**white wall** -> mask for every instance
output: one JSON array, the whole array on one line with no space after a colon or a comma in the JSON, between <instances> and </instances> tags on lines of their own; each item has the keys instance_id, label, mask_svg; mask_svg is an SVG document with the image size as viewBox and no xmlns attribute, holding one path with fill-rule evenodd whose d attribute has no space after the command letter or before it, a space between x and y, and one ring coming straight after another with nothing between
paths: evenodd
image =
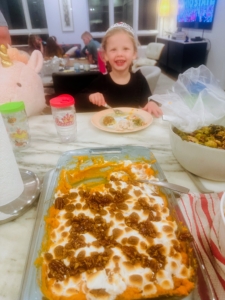
<instances>
[{"instance_id":1,"label":"white wall","mask_svg":"<svg viewBox=\"0 0 225 300\"><path fill-rule=\"evenodd\" d=\"M58 0L44 0L45 7L49 34L51 36L53 35L57 37L59 43L81 43L83 47L83 43L80 37L85 30L89 31L88 12L87 0L71 0L73 10L74 32L63 32L62 30L59 9L59 5ZM224 35L225 29L224 20L225 4L225 0L217 0L217 5L216 9L214 22L212 30L204 30L204 38L209 39L211 43L211 48L207 58L207 66L215 76L221 83L221 85L225 90L225 40ZM202 30L187 29L189 30L185 30L190 38L197 36L202 36Z\"/></svg>"},{"instance_id":2,"label":"white wall","mask_svg":"<svg viewBox=\"0 0 225 300\"><path fill-rule=\"evenodd\" d=\"M71 0L73 12L74 31L70 32L63 32L62 29L60 16L59 5L59 0L44 0L47 21L49 36L56 36L58 43L62 44L65 43L81 43L83 47L83 42L81 38L81 34L85 31L89 31L88 13L87 0Z\"/></svg>"}]
</instances>

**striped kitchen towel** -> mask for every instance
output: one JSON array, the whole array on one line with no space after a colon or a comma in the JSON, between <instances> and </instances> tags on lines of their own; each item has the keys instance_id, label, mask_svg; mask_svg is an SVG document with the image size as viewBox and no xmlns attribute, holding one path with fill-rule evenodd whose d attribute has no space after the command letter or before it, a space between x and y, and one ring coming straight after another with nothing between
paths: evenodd
<instances>
[{"instance_id":1,"label":"striped kitchen towel","mask_svg":"<svg viewBox=\"0 0 225 300\"><path fill-rule=\"evenodd\" d=\"M225 300L225 256L222 255L218 239L218 221L220 213L220 200L223 193L202 194L192 193L187 195L182 195L178 202L183 215L196 244L196 249L200 257L204 263L205 269L212 287L216 300ZM224 231L224 240L225 238L225 229Z\"/></svg>"}]
</instances>

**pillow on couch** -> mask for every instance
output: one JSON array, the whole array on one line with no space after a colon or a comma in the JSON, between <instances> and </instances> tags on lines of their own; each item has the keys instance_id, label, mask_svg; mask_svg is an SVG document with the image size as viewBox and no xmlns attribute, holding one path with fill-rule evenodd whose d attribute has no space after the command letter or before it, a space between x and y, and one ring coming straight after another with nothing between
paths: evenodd
<instances>
[{"instance_id":1,"label":"pillow on couch","mask_svg":"<svg viewBox=\"0 0 225 300\"><path fill-rule=\"evenodd\" d=\"M135 59L133 65L133 69L135 69L142 66L155 66L156 64L156 60L154 60L146 58L140 58L136 60Z\"/></svg>"}]
</instances>

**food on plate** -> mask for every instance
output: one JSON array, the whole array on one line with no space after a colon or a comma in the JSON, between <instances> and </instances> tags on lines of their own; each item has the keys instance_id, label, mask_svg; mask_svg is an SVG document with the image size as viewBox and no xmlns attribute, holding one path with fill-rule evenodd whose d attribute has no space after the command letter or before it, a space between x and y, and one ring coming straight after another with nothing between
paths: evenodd
<instances>
[{"instance_id":1,"label":"food on plate","mask_svg":"<svg viewBox=\"0 0 225 300\"><path fill-rule=\"evenodd\" d=\"M103 124L106 126L110 126L116 123L115 119L111 116L105 116L103 119Z\"/></svg>"},{"instance_id":2,"label":"food on plate","mask_svg":"<svg viewBox=\"0 0 225 300\"><path fill-rule=\"evenodd\" d=\"M211 125L209 126L205 126L191 133L186 133L180 130L175 127L173 129L174 132L182 138L182 140L188 141L206 146L213 148L224 149L225 149L225 127L220 125Z\"/></svg>"},{"instance_id":3,"label":"food on plate","mask_svg":"<svg viewBox=\"0 0 225 300\"><path fill-rule=\"evenodd\" d=\"M54 202L45 218L46 230L40 254L36 261L36 265L40 267L41 279L40 286L43 294L48 300L59 299L87 299L124 300L165 297L170 296L178 297L188 295L194 287L195 275L195 261L190 245L191 237L186 227L178 223L169 207L166 196L155 186L137 182L136 179L155 179L155 173L149 162L133 162L129 160L110 162L101 157L93 159L91 166L85 164L87 157L80 157L76 168L68 170L63 169L60 174L54 198Z\"/></svg>"},{"instance_id":4,"label":"food on plate","mask_svg":"<svg viewBox=\"0 0 225 300\"><path fill-rule=\"evenodd\" d=\"M132 130L138 127L144 126L146 123L138 116L132 112L132 109L130 113L120 113L122 114L115 113L112 117L112 114L110 115L105 116L103 119L103 123L105 126L109 126L114 129L118 131L131 130Z\"/></svg>"}]
</instances>

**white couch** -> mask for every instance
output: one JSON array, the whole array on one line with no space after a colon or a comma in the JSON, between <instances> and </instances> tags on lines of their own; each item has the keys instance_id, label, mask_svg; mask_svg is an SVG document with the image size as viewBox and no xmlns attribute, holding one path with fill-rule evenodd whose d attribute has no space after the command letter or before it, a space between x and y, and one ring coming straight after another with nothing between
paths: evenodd
<instances>
[{"instance_id":1,"label":"white couch","mask_svg":"<svg viewBox=\"0 0 225 300\"><path fill-rule=\"evenodd\" d=\"M155 66L162 52L164 45L165 44L159 43L151 43L147 45L142 45L138 46L138 48L137 59L133 61L132 71L135 72L140 69L143 75L144 75L148 82L151 92L153 93L160 75L161 74L161 70L159 67Z\"/></svg>"},{"instance_id":2,"label":"white couch","mask_svg":"<svg viewBox=\"0 0 225 300\"><path fill-rule=\"evenodd\" d=\"M153 42L143 46L138 46L137 60L134 60L133 66L133 70L134 70L142 66L155 66L160 57L160 56L165 45L161 43L155 43Z\"/></svg>"},{"instance_id":3,"label":"white couch","mask_svg":"<svg viewBox=\"0 0 225 300\"><path fill-rule=\"evenodd\" d=\"M148 83L150 89L152 93L153 94L158 80L161 73L161 69L159 67L155 66L143 66L138 68L137 67L136 71L140 69L141 73L144 75Z\"/></svg>"}]
</instances>

